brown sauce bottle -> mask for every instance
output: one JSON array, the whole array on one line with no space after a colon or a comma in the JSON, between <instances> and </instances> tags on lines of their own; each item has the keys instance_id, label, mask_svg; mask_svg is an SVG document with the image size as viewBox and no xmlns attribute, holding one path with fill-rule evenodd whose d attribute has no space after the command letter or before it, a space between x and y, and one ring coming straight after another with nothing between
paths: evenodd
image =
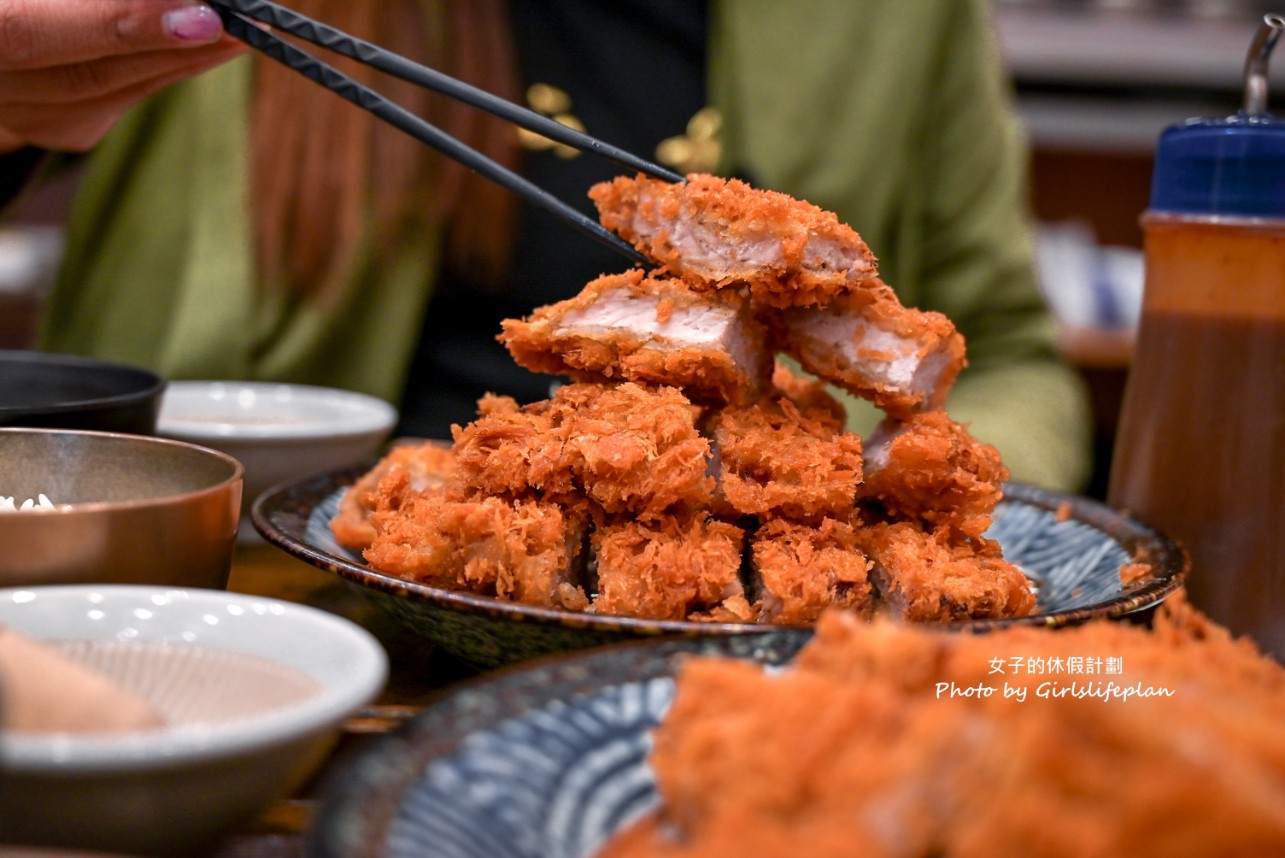
<instances>
[{"instance_id":1,"label":"brown sauce bottle","mask_svg":"<svg viewBox=\"0 0 1285 858\"><path fill-rule=\"evenodd\" d=\"M1247 62L1247 110L1226 119L1198 120L1171 127L1160 137L1149 209L1143 218L1146 279L1137 346L1129 375L1110 482L1109 501L1179 540L1192 556L1187 588L1193 603L1236 633L1251 636L1266 651L1285 661L1285 123L1263 112L1266 58L1285 24L1279 16L1267 16Z\"/></svg>"}]
</instances>

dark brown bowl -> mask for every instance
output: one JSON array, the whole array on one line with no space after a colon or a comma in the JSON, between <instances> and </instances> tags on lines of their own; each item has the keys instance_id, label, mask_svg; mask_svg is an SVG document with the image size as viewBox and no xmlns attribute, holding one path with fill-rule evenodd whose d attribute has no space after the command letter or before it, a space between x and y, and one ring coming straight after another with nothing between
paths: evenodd
<instances>
[{"instance_id":1,"label":"dark brown bowl","mask_svg":"<svg viewBox=\"0 0 1285 858\"><path fill-rule=\"evenodd\" d=\"M141 368L90 358L38 351L0 350L0 426L15 427L71 429L149 435L154 433L165 381L159 375Z\"/></svg>"},{"instance_id":2,"label":"dark brown bowl","mask_svg":"<svg viewBox=\"0 0 1285 858\"><path fill-rule=\"evenodd\" d=\"M134 434L0 426L0 496L13 498L16 505L43 494L60 508L0 512L0 587L24 587L57 584L147 584L224 589L229 578L239 516L243 469L236 459L211 449L171 440Z\"/></svg>"}]
</instances>

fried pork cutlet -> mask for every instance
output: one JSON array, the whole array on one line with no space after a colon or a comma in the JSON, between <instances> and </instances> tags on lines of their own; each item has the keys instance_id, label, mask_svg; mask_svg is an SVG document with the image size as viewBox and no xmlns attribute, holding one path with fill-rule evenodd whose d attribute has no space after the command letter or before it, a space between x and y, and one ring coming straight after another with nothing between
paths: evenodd
<instances>
[{"instance_id":1,"label":"fried pork cutlet","mask_svg":"<svg viewBox=\"0 0 1285 858\"><path fill-rule=\"evenodd\" d=\"M596 563L597 591L592 610L599 614L670 620L701 619L724 622L752 622L753 613L747 601L739 575L744 535L739 528L698 513L685 516L667 515L648 523L625 519L598 524L591 538Z\"/></svg>"},{"instance_id":2,"label":"fried pork cutlet","mask_svg":"<svg viewBox=\"0 0 1285 858\"><path fill-rule=\"evenodd\" d=\"M435 492L400 494L393 490L389 498L399 498L371 514L376 536L363 555L372 567L406 579L544 607L582 610L589 605L584 589L577 582L587 521L556 504L536 501L512 501L490 496L475 500L449 500Z\"/></svg>"},{"instance_id":3,"label":"fried pork cutlet","mask_svg":"<svg viewBox=\"0 0 1285 858\"><path fill-rule=\"evenodd\" d=\"M560 424L549 413L549 403L542 401L521 408L509 397L484 397L479 404L480 417L463 427L453 425L455 472L451 483L454 495L464 498L489 495L520 496L532 491L554 498L573 493L572 481L563 459L564 436Z\"/></svg>"},{"instance_id":4,"label":"fried pork cutlet","mask_svg":"<svg viewBox=\"0 0 1285 858\"><path fill-rule=\"evenodd\" d=\"M1178 595L1158 608L1154 628L1102 620L1058 631L1015 626L983 635L962 635L886 622L864 623L842 612L828 612L791 667L781 672L730 659L692 658L680 667L674 704L655 733L650 763L661 799L660 811L607 845L596 858L711 858L724 855L911 858L1068 858L1155 855L1213 858L1285 854L1285 672L1278 663L1196 614Z\"/></svg>"},{"instance_id":5,"label":"fried pork cutlet","mask_svg":"<svg viewBox=\"0 0 1285 858\"><path fill-rule=\"evenodd\" d=\"M707 473L711 445L697 430L698 409L675 387L649 387L628 381L619 385L569 384L557 389L549 411L565 437L561 466L571 475L577 487L608 514L629 513L644 519L654 518L678 506L704 507L710 502L714 481Z\"/></svg>"},{"instance_id":6,"label":"fried pork cutlet","mask_svg":"<svg viewBox=\"0 0 1285 858\"><path fill-rule=\"evenodd\" d=\"M847 421L846 407L828 391L825 384L819 380L803 377L796 374L784 363L778 360L775 364L772 377L772 387L776 393L790 400L807 419L831 426L835 432L842 431Z\"/></svg>"},{"instance_id":7,"label":"fried pork cutlet","mask_svg":"<svg viewBox=\"0 0 1285 858\"><path fill-rule=\"evenodd\" d=\"M855 529L848 523L827 518L818 526L797 524L778 519L767 522L754 533L750 546L751 591L756 597L755 606L759 622L787 625L811 624L828 608L839 607L867 617L872 611L872 591L867 574L870 563L858 547Z\"/></svg>"},{"instance_id":8,"label":"fried pork cutlet","mask_svg":"<svg viewBox=\"0 0 1285 858\"><path fill-rule=\"evenodd\" d=\"M679 279L645 275L637 269L621 274L603 276L589 283L579 296L540 308L524 320L505 320L500 338L519 365L531 370L574 378L583 381L627 380L678 387L694 402L752 402L766 385L773 359L765 344L765 327L754 318L749 300L732 290L698 293Z\"/></svg>"},{"instance_id":9,"label":"fried pork cutlet","mask_svg":"<svg viewBox=\"0 0 1285 858\"><path fill-rule=\"evenodd\" d=\"M960 539L980 538L991 524L993 510L1002 497L1002 484L1010 475L995 448L972 437L965 427L950 418L943 410L917 414L904 422L884 421L864 443L864 481L857 494L861 501L876 501L892 518L924 522L931 528L947 528Z\"/></svg>"},{"instance_id":10,"label":"fried pork cutlet","mask_svg":"<svg viewBox=\"0 0 1285 858\"><path fill-rule=\"evenodd\" d=\"M361 550L368 546L375 536L375 530L369 519L376 506L376 496L381 480L392 471L404 471L409 478L402 484L406 490L414 492L444 485L454 469L454 458L449 448L438 442L400 444L393 447L368 471L357 480L342 496L336 516L330 521L330 528L337 542L346 548Z\"/></svg>"},{"instance_id":11,"label":"fried pork cutlet","mask_svg":"<svg viewBox=\"0 0 1285 858\"><path fill-rule=\"evenodd\" d=\"M832 213L781 193L754 189L742 181L692 173L684 183L670 183L643 176L619 178L593 186L588 194L598 207L601 223L634 245L639 251L690 282L709 288L747 284L755 300L770 307L825 305L835 296L858 289L875 276L878 262L858 234Z\"/></svg>"},{"instance_id":12,"label":"fried pork cutlet","mask_svg":"<svg viewBox=\"0 0 1285 858\"><path fill-rule=\"evenodd\" d=\"M726 408L713 415L708 424L715 445L716 507L721 513L815 521L827 516L846 520L854 508L856 490L862 478L862 449L859 435L834 431L832 424L808 418L789 398L775 397L744 408Z\"/></svg>"},{"instance_id":13,"label":"fried pork cutlet","mask_svg":"<svg viewBox=\"0 0 1285 858\"><path fill-rule=\"evenodd\" d=\"M798 360L804 369L872 402L892 416L905 416L915 411L941 407L966 361L964 339L945 315L904 307L887 285L878 280L861 291L818 308L790 308L780 312L778 337L785 352Z\"/></svg>"},{"instance_id":14,"label":"fried pork cutlet","mask_svg":"<svg viewBox=\"0 0 1285 858\"><path fill-rule=\"evenodd\" d=\"M946 539L944 533L926 531L916 523L900 521L867 525L858 530L858 544L873 563L870 573L880 597L882 609L895 618L910 622L933 623L1026 616L1035 608L1036 598L1024 573L1016 566L1003 559L998 544L988 540L953 542Z\"/></svg>"}]
</instances>

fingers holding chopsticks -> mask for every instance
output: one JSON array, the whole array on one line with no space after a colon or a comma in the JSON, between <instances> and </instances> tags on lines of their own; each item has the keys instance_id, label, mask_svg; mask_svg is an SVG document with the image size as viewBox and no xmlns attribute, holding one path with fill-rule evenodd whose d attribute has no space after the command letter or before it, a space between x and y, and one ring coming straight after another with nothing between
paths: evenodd
<instances>
[{"instance_id":1,"label":"fingers holding chopsticks","mask_svg":"<svg viewBox=\"0 0 1285 858\"><path fill-rule=\"evenodd\" d=\"M207 6L187 0L0 0L0 154L27 145L78 152L94 146L123 112L138 101L175 82L217 65L243 52L243 46L225 35L218 15Z\"/></svg>"},{"instance_id":2,"label":"fingers holding chopsticks","mask_svg":"<svg viewBox=\"0 0 1285 858\"><path fill-rule=\"evenodd\" d=\"M206 44L218 40L223 34L219 16L206 5L188 0L0 0L0 68L37 68L96 59L106 56Z\"/></svg>"}]
</instances>

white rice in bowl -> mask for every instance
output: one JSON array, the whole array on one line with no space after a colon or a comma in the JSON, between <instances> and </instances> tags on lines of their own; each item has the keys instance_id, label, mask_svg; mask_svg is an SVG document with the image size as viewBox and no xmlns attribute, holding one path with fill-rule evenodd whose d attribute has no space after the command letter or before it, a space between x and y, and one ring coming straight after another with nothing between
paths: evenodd
<instances>
[{"instance_id":1,"label":"white rice in bowl","mask_svg":"<svg viewBox=\"0 0 1285 858\"><path fill-rule=\"evenodd\" d=\"M15 497L0 496L0 512L17 511L24 511L34 509L59 509L60 505L55 505L45 494L40 493L35 500L28 498L17 504Z\"/></svg>"}]
</instances>

